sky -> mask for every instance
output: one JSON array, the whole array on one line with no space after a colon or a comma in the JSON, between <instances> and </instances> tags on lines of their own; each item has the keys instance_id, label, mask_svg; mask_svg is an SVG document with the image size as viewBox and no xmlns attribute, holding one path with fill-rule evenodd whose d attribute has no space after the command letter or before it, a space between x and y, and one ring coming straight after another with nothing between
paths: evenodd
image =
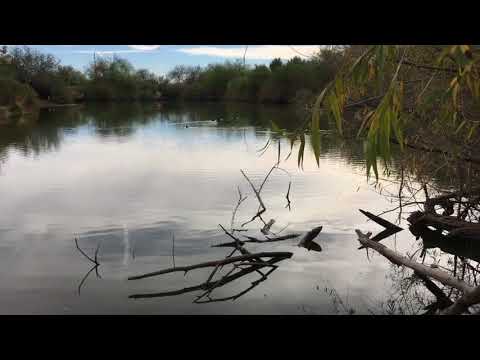
<instances>
[{"instance_id":1,"label":"sky","mask_svg":"<svg viewBox=\"0 0 480 360\"><path fill-rule=\"evenodd\" d=\"M28 45L31 47L56 56L63 65L71 65L79 70L83 71L93 58L93 52L96 52L97 56L111 57L115 54L130 61L137 68L145 68L159 75L164 75L176 65L198 65L203 66L213 63L223 62L229 60L243 59L246 45ZM274 58L279 57L286 60L296 56L306 58L317 51L320 45L250 45L247 50L245 60L247 64L268 64Z\"/></svg>"}]
</instances>

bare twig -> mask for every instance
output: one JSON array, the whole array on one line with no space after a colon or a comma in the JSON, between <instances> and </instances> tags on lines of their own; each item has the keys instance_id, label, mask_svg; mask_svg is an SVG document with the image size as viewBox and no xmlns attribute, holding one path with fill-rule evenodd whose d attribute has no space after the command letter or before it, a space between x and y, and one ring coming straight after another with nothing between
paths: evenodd
<instances>
[{"instance_id":1,"label":"bare twig","mask_svg":"<svg viewBox=\"0 0 480 360\"><path fill-rule=\"evenodd\" d=\"M172 296L194 291L201 290L205 290L209 293L214 289L224 285L248 274L252 272L257 271L259 267L264 267L264 265L255 263L249 267L241 270L231 275L226 276L221 279L207 284L206 282L195 286L189 287L179 290L158 293L148 294L135 294L128 297L130 298L152 298L168 296ZM277 253L282 255L273 257L266 262L271 265L272 265L287 258L289 258L294 254L290 253ZM195 301L197 301L202 297L207 296L207 294L203 294Z\"/></svg>"},{"instance_id":2,"label":"bare twig","mask_svg":"<svg viewBox=\"0 0 480 360\"><path fill-rule=\"evenodd\" d=\"M95 270L96 276L101 279L100 273L99 275L98 269L100 264L98 261L98 255L101 244L101 240L97 245L97 247L94 254L94 258L93 259L89 256L79 247L77 238L74 238L75 243L77 248L81 254L85 257L91 262L93 263L93 265L85 275L79 284L78 289L78 293L80 296L82 286L92 271Z\"/></svg>"},{"instance_id":3,"label":"bare twig","mask_svg":"<svg viewBox=\"0 0 480 360\"><path fill-rule=\"evenodd\" d=\"M289 212L291 209L291 202L289 198L290 191L291 187L291 182L290 180L286 196L287 204L285 207L286 209L288 206Z\"/></svg>"},{"instance_id":4,"label":"bare twig","mask_svg":"<svg viewBox=\"0 0 480 360\"><path fill-rule=\"evenodd\" d=\"M239 193L239 199L234 209L232 214L231 225L231 231L238 231L233 228L234 226L234 222L237 211L242 202L247 199L248 196L242 197L242 194L240 189L237 185L238 195Z\"/></svg>"},{"instance_id":5,"label":"bare twig","mask_svg":"<svg viewBox=\"0 0 480 360\"><path fill-rule=\"evenodd\" d=\"M175 237L173 232L172 234L172 256L173 266L175 269Z\"/></svg>"},{"instance_id":6,"label":"bare twig","mask_svg":"<svg viewBox=\"0 0 480 360\"><path fill-rule=\"evenodd\" d=\"M258 217L262 217L261 216L266 210L266 208L261 198L259 193L255 188L253 184L248 177L243 171L244 170L240 170L242 174L246 179L252 188L252 189L254 192L261 207L261 210L258 211L256 215L254 215L250 221L248 221L241 225L242 227L247 224L253 221Z\"/></svg>"},{"instance_id":7,"label":"bare twig","mask_svg":"<svg viewBox=\"0 0 480 360\"><path fill-rule=\"evenodd\" d=\"M261 240L254 237L248 236L243 236L249 239L247 240L242 240L240 241L241 245L245 244L246 243L265 243L282 241L290 239L299 237L301 235L299 234L290 234L288 235L271 238L266 237L266 240ZM223 243L215 245L212 245L212 247L235 247L237 243L235 242L231 242L227 243Z\"/></svg>"},{"instance_id":8,"label":"bare twig","mask_svg":"<svg viewBox=\"0 0 480 360\"><path fill-rule=\"evenodd\" d=\"M81 293L81 289L84 283L92 271L97 269L98 267L98 265L94 266L85 274L85 275L82 279L79 285L78 286L77 291L78 289L78 295L82 294Z\"/></svg>"},{"instance_id":9,"label":"bare twig","mask_svg":"<svg viewBox=\"0 0 480 360\"><path fill-rule=\"evenodd\" d=\"M99 265L97 261L96 260L96 256L95 254L95 259L93 259L89 256L79 247L78 243L78 239L76 238L74 238L76 246L80 253L95 265ZM98 248L97 246L97 250L98 252Z\"/></svg>"},{"instance_id":10,"label":"bare twig","mask_svg":"<svg viewBox=\"0 0 480 360\"><path fill-rule=\"evenodd\" d=\"M165 274L175 272L187 272L196 269L210 267L215 267L229 264L234 263L240 261L244 261L256 259L260 259L264 257L268 257L272 258L279 257L289 257L291 253L285 252L259 252L261 253L248 254L215 261L211 261L187 266L174 267L150 273L129 277L128 280L136 280Z\"/></svg>"}]
</instances>

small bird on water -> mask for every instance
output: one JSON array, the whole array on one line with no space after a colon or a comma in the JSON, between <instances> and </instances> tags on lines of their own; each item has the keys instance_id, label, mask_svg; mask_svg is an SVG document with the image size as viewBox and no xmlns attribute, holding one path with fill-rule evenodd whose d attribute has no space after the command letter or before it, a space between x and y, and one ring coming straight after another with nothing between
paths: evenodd
<instances>
[{"instance_id":1,"label":"small bird on water","mask_svg":"<svg viewBox=\"0 0 480 360\"><path fill-rule=\"evenodd\" d=\"M298 245L299 247L303 247L310 251L311 250L320 252L322 250L321 246L313 241L318 235L322 230L323 226L320 226L313 229L304 235L300 241Z\"/></svg>"}]
</instances>

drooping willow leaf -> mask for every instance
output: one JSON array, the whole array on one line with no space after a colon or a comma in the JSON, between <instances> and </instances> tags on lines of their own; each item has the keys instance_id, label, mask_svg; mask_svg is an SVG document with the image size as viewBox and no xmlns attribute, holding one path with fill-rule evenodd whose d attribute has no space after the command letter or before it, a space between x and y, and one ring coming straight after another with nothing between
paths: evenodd
<instances>
[{"instance_id":1,"label":"drooping willow leaf","mask_svg":"<svg viewBox=\"0 0 480 360\"><path fill-rule=\"evenodd\" d=\"M302 133L300 136L300 146L298 154L298 166L302 168L303 170L303 164L305 145L305 135Z\"/></svg>"},{"instance_id":2,"label":"drooping willow leaf","mask_svg":"<svg viewBox=\"0 0 480 360\"><path fill-rule=\"evenodd\" d=\"M317 118L313 120L312 121L312 125L311 134L310 141L311 139L311 144L317 164L318 167L319 165L320 149L320 138L319 119Z\"/></svg>"}]
</instances>

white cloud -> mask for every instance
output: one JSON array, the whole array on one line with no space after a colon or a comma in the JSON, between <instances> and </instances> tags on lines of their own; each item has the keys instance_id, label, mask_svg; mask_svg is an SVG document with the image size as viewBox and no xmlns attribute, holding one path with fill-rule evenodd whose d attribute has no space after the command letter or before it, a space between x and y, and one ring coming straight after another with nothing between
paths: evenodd
<instances>
[{"instance_id":1,"label":"white cloud","mask_svg":"<svg viewBox=\"0 0 480 360\"><path fill-rule=\"evenodd\" d=\"M117 54L134 53L150 53L155 52L161 45L126 45L131 49L121 50L76 50L72 51L73 53L86 54L91 54L95 53L100 56Z\"/></svg>"},{"instance_id":2,"label":"white cloud","mask_svg":"<svg viewBox=\"0 0 480 360\"><path fill-rule=\"evenodd\" d=\"M131 48L136 50L147 51L155 50L159 48L161 46L159 45L127 45Z\"/></svg>"},{"instance_id":3,"label":"white cloud","mask_svg":"<svg viewBox=\"0 0 480 360\"><path fill-rule=\"evenodd\" d=\"M320 45L265 45L263 46L249 46L245 56L246 59L262 60L269 60L275 58L290 59L296 56L304 57L308 57L318 52ZM199 47L183 48L176 50L191 55L201 55L230 58L243 58L245 51L245 46L230 48L226 48L207 46L197 46Z\"/></svg>"},{"instance_id":4,"label":"white cloud","mask_svg":"<svg viewBox=\"0 0 480 360\"><path fill-rule=\"evenodd\" d=\"M76 51L72 51L72 53L83 54L91 54L95 53L100 56L109 55L119 54L128 53L143 53L146 51L144 50L78 50Z\"/></svg>"}]
</instances>

